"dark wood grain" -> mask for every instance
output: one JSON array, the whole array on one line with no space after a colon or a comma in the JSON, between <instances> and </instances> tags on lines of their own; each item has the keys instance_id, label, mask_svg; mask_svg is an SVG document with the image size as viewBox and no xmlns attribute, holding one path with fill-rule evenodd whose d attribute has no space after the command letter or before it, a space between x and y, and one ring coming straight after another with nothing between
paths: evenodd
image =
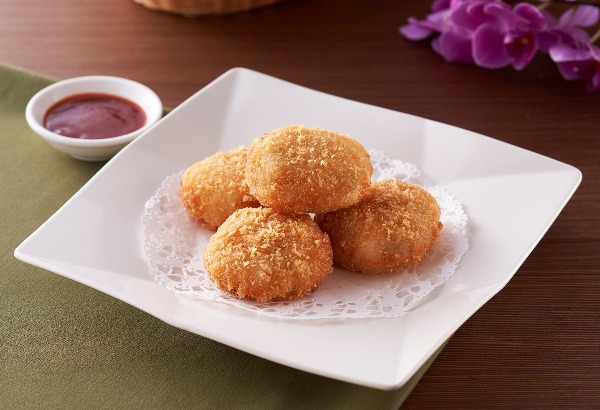
<instances>
[{"instance_id":1,"label":"dark wood grain","mask_svg":"<svg viewBox=\"0 0 600 410\"><path fill-rule=\"evenodd\" d=\"M425 16L430 2L337 0L288 0L258 11L220 18L186 18L148 10L129 0L86 2L73 0L0 0L0 61L61 78L93 74L118 75L141 81L156 90L166 105L175 106L231 67L243 66L336 95L448 123L502 140L576 166L583 172L583 182L560 216L508 285L461 327L405 403L405 409L442 408L600 408L600 93L586 94L581 83L563 81L548 57L540 56L521 73L509 68L493 71L468 66L447 64L424 43L409 42L398 35L398 28L410 15Z\"/></svg>"}]
</instances>

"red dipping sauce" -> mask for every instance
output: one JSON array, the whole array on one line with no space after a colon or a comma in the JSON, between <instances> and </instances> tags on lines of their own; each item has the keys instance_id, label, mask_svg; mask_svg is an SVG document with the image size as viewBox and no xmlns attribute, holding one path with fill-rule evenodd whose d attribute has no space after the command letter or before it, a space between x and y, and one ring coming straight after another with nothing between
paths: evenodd
<instances>
[{"instance_id":1,"label":"red dipping sauce","mask_svg":"<svg viewBox=\"0 0 600 410\"><path fill-rule=\"evenodd\" d=\"M127 99L112 95L97 93L86 93L68 97L56 103L46 112L43 123L45 128L55 133L68 137L84 139L98 139L109 138L124 135L139 129L146 124L146 114L137 104Z\"/></svg>"}]
</instances>

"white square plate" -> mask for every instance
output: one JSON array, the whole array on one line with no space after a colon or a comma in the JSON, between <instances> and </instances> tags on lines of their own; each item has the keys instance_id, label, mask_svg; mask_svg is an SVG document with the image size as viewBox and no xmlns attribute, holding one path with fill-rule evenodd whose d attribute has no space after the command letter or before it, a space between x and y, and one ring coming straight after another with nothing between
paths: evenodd
<instances>
[{"instance_id":1,"label":"white square plate","mask_svg":"<svg viewBox=\"0 0 600 410\"><path fill-rule=\"evenodd\" d=\"M201 90L118 154L54 215L15 250L15 256L24 261L68 277L120 299L173 325L279 363L332 378L382 389L393 389L402 386L441 344L482 305L504 287L553 222L581 181L581 171L568 165L478 134L429 120L328 95L245 69L237 68L229 71ZM408 314L398 318L357 319L336 321L307 321L270 319L217 303L195 301L167 290L151 279L143 251L142 214L146 203L166 177L217 151L247 145L263 132L291 123L330 129L353 136L367 148L381 150L391 157L415 164L436 184L444 188L462 202L469 217L470 249L463 257L455 274Z\"/></svg>"}]
</instances>

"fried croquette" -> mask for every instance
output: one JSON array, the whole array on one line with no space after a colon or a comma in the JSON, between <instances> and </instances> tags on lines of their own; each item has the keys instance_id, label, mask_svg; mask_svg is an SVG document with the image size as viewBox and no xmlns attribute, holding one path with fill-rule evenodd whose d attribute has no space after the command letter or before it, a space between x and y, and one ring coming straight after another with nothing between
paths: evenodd
<instances>
[{"instance_id":1,"label":"fried croquette","mask_svg":"<svg viewBox=\"0 0 600 410\"><path fill-rule=\"evenodd\" d=\"M426 191L419 186L396 180L389 180L373 184L370 192L362 201L352 207L329 213L315 215L315 221L329 236L332 243L335 263L348 270L370 274L380 274L400 271L418 262L430 251L437 239L442 226L440 219L440 207L434 198Z\"/></svg>"},{"instance_id":2,"label":"fried croquette","mask_svg":"<svg viewBox=\"0 0 600 410\"><path fill-rule=\"evenodd\" d=\"M262 302L297 299L316 290L333 269L332 250L328 236L322 232L307 214L293 215L280 213L268 208L247 208L236 211L220 226L207 245L204 255L204 262L207 273L218 288L240 299L247 298Z\"/></svg>"},{"instance_id":3,"label":"fried croquette","mask_svg":"<svg viewBox=\"0 0 600 410\"><path fill-rule=\"evenodd\" d=\"M209 229L214 231L236 210L247 207L256 207L260 206L259 202L252 196L244 182L244 172L246 164L248 151L245 147L240 148L225 152L218 152L194 164L187 169L182 177L180 188L180 197L183 204L190 215Z\"/></svg>"},{"instance_id":4,"label":"fried croquette","mask_svg":"<svg viewBox=\"0 0 600 410\"><path fill-rule=\"evenodd\" d=\"M250 147L245 175L250 191L262 205L283 212L297 213L326 212L348 207L358 202L369 188L371 175L373 171L369 154L359 142L351 138L332 131L295 125L289 125L271 131L254 140Z\"/></svg>"}]
</instances>

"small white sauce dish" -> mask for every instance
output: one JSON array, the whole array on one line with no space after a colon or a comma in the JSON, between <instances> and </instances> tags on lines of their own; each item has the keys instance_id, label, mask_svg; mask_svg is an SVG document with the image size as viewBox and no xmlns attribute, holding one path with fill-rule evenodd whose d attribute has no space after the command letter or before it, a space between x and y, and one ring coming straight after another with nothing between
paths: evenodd
<instances>
[{"instance_id":1,"label":"small white sauce dish","mask_svg":"<svg viewBox=\"0 0 600 410\"><path fill-rule=\"evenodd\" d=\"M25 110L26 121L32 130L43 138L53 147L77 159L89 161L99 161L108 159L149 128L161 118L163 113L163 107L160 99L155 92L143 84L124 78L109 76L83 76L59 81L41 90L32 97ZM72 96L87 93L109 94L129 100L135 103L146 113L146 123L140 128L127 134L110 138L94 139L83 139L64 136L53 132L44 127L43 121L48 110L58 102Z\"/></svg>"}]
</instances>

